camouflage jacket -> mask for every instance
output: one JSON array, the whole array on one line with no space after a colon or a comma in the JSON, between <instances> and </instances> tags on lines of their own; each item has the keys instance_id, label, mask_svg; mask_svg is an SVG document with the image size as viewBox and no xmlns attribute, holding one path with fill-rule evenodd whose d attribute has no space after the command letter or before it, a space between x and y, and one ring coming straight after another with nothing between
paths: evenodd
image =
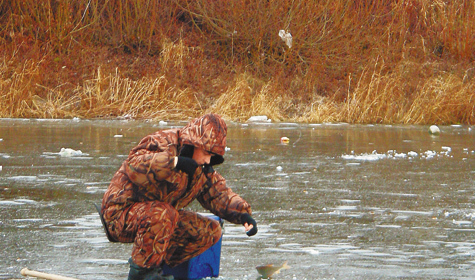
<instances>
[{"instance_id":1,"label":"camouflage jacket","mask_svg":"<svg viewBox=\"0 0 475 280\"><path fill-rule=\"evenodd\" d=\"M233 223L242 224L241 217L243 213L251 214L251 208L248 203L226 186L226 180L217 172L201 166L196 169L190 185L188 185L188 174L175 168L174 159L178 154L182 145L191 144L212 152L218 157L224 155L226 127L224 125L224 136L220 137L220 131L203 129L203 124L198 120L198 125L191 123L183 129L174 129L158 131L143 138L137 146L131 150L128 157L115 174L103 198L102 207L103 218L107 221L121 218L133 203L156 200L167 203L178 209L182 209L191 203L194 199L198 200L203 207L216 215Z\"/></svg>"}]
</instances>

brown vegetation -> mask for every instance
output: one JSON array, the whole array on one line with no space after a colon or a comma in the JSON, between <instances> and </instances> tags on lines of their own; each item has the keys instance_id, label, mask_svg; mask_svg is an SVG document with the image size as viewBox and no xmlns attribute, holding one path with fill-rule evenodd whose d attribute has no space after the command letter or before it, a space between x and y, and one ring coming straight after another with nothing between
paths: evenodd
<instances>
[{"instance_id":1,"label":"brown vegetation","mask_svg":"<svg viewBox=\"0 0 475 280\"><path fill-rule=\"evenodd\" d=\"M243 121L253 115L265 115L277 121L322 122L443 124L460 123L475 124L475 5L474 1L412 0L380 1L324 0L320 1L176 0L44 0L0 1L0 117L67 118L76 116L81 118L120 117L166 119L183 119L212 111L223 115L226 119ZM279 36L280 29L292 34L291 48Z\"/></svg>"}]
</instances>

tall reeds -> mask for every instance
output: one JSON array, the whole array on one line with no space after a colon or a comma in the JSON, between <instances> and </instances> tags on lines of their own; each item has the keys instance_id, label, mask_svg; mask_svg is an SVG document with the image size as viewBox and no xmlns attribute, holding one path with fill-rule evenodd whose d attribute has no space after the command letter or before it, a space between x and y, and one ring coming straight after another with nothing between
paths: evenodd
<instances>
[{"instance_id":1,"label":"tall reeds","mask_svg":"<svg viewBox=\"0 0 475 280\"><path fill-rule=\"evenodd\" d=\"M319 1L175 0L132 0L42 1L27 0L23 1L1 1L0 6L0 117L28 117L59 118L76 116L85 118L106 117L157 118L174 119L190 117L212 110L234 120L246 120L249 116L267 114L271 119L311 122L388 123L475 123L475 97L473 75L475 52L475 6L474 1L413 0L377 1L323 0ZM291 36L291 46L278 35L281 29Z\"/></svg>"}]
</instances>

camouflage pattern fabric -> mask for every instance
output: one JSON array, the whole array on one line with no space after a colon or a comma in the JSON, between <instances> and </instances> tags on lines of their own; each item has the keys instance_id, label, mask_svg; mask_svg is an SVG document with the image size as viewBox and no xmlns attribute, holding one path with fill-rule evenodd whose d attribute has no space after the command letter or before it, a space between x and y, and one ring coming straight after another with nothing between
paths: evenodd
<instances>
[{"instance_id":1,"label":"camouflage pattern fabric","mask_svg":"<svg viewBox=\"0 0 475 280\"><path fill-rule=\"evenodd\" d=\"M221 226L218 221L205 217L189 211L180 210L178 223L167 251L166 261L169 266L173 267L202 253L210 247L218 242L222 235Z\"/></svg>"},{"instance_id":2,"label":"camouflage pattern fabric","mask_svg":"<svg viewBox=\"0 0 475 280\"><path fill-rule=\"evenodd\" d=\"M194 146L221 156L223 156L225 152L226 142L227 127L224 121L216 115L205 115L204 117L195 119L182 129L180 138L182 146L185 144Z\"/></svg>"},{"instance_id":3,"label":"camouflage pattern fabric","mask_svg":"<svg viewBox=\"0 0 475 280\"><path fill-rule=\"evenodd\" d=\"M134 245L132 252L132 259L134 263L139 264L145 267L153 267L165 261L171 267L175 266L200 254L213 245L221 238L221 227L217 221L213 220L192 212L183 210L178 211L166 203L155 201L135 203L128 212L125 222L126 228L116 228L112 235L117 236L124 231L128 231L132 234L135 233Z\"/></svg>"},{"instance_id":4,"label":"camouflage pattern fabric","mask_svg":"<svg viewBox=\"0 0 475 280\"><path fill-rule=\"evenodd\" d=\"M216 171L206 172L210 169L199 166L191 179L187 174L175 168L173 159L178 155L183 145L192 145L213 153L217 156L224 155L227 128L223 120L217 115L209 114L192 121L182 129L173 129L156 132L143 138L138 145L131 150L128 157L114 175L108 188L104 195L102 205L102 214L112 238L117 241L130 243L134 242L132 258L137 265L145 267L160 266L163 260L172 267L202 252L218 241L221 233L218 223L183 209L196 198L205 209L232 223L242 224L241 219L243 213L252 214L250 205L227 186L224 178ZM187 188L190 178L192 184Z\"/></svg>"}]
</instances>

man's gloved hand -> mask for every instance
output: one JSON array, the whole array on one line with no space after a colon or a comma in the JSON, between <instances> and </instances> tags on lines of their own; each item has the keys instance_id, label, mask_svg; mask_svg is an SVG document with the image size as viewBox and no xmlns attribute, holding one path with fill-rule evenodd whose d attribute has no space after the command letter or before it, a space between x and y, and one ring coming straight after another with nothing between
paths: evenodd
<instances>
[{"instance_id":1,"label":"man's gloved hand","mask_svg":"<svg viewBox=\"0 0 475 280\"><path fill-rule=\"evenodd\" d=\"M198 166L198 165L195 160L194 160L191 158L180 156L178 156L177 159L176 168L188 174L190 178L190 180L193 176L195 171Z\"/></svg>"},{"instance_id":2,"label":"man's gloved hand","mask_svg":"<svg viewBox=\"0 0 475 280\"><path fill-rule=\"evenodd\" d=\"M246 213L242 215L241 221L244 226L249 225L247 226L252 225L252 228L247 231L246 233L248 236L252 236L256 234L258 231L257 224L255 220L247 213Z\"/></svg>"}]
</instances>

